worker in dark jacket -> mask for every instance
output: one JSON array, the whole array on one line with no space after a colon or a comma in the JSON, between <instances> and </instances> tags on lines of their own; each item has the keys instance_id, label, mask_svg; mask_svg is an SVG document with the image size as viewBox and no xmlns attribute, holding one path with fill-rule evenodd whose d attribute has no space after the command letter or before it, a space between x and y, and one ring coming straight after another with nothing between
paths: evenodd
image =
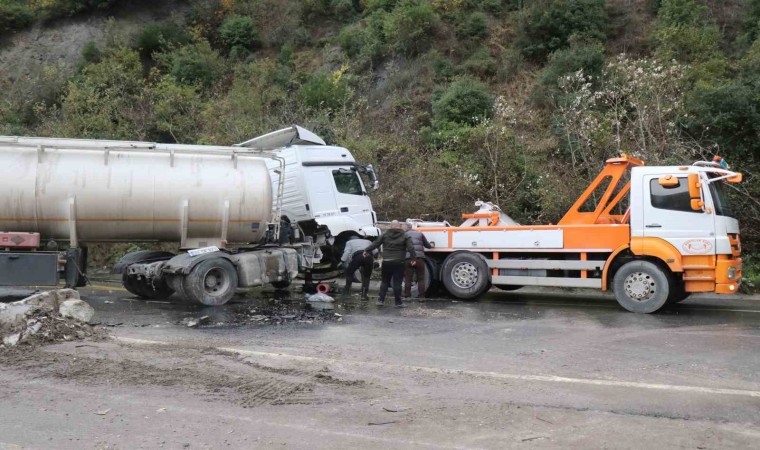
<instances>
[{"instance_id":1,"label":"worker in dark jacket","mask_svg":"<svg viewBox=\"0 0 760 450\"><path fill-rule=\"evenodd\" d=\"M425 282L426 268L424 256L425 249L429 249L433 247L428 241L424 234L412 228L411 223L405 223L406 234L410 237L416 254L416 258L412 257L408 252L406 258L404 288L404 298L410 298L412 281L415 274L416 276L418 291L418 298L422 299L425 295Z\"/></svg>"},{"instance_id":2,"label":"worker in dark jacket","mask_svg":"<svg viewBox=\"0 0 760 450\"><path fill-rule=\"evenodd\" d=\"M364 250L366 255L378 248L382 245L382 252L383 260L381 274L381 280L380 292L376 304L383 305L389 285L392 284L395 298L395 303L396 307L404 307L401 297L402 291L402 281L404 274L405 262L407 251L413 259L417 257L411 240L401 228L401 224L395 220L391 222L390 228Z\"/></svg>"}]
</instances>

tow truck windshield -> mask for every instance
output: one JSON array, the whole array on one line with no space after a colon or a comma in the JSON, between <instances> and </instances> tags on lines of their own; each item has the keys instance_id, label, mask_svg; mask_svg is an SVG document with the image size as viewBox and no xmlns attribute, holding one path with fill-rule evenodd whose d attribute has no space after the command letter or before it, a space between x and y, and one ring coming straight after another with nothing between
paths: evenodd
<instances>
[{"instance_id":1,"label":"tow truck windshield","mask_svg":"<svg viewBox=\"0 0 760 450\"><path fill-rule=\"evenodd\" d=\"M726 190L726 186L724 181L718 181L709 184L710 190L713 200L715 211L717 215L735 218L735 214L731 206Z\"/></svg>"}]
</instances>

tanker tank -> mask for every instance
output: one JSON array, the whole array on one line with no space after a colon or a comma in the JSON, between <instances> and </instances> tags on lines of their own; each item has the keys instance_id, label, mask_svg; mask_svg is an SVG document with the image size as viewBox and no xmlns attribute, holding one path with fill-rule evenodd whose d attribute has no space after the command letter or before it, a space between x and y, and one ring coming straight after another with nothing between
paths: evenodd
<instances>
[{"instance_id":1,"label":"tanker tank","mask_svg":"<svg viewBox=\"0 0 760 450\"><path fill-rule=\"evenodd\" d=\"M51 239L78 242L124 242L147 241L178 242L183 249L257 242L262 238L272 217L272 185L264 153L241 148L161 144L138 142L14 137L0 139L0 230L14 230L40 233L43 240Z\"/></svg>"}]
</instances>

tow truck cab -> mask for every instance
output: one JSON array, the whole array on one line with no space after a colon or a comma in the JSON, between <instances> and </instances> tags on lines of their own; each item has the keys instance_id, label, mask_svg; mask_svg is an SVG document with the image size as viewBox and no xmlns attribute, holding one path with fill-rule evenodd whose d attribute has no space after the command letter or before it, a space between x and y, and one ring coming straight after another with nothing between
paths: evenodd
<instances>
[{"instance_id":1,"label":"tow truck cab","mask_svg":"<svg viewBox=\"0 0 760 450\"><path fill-rule=\"evenodd\" d=\"M741 182L742 176L715 163L700 162L690 166L642 166L634 167L631 172L632 187L630 196L631 206L630 210L631 242L634 253L650 254L662 258L675 274L680 274L686 292L714 292L724 294L736 293L741 280L742 268L739 223L731 206L726 191L731 183Z\"/></svg>"}]
</instances>

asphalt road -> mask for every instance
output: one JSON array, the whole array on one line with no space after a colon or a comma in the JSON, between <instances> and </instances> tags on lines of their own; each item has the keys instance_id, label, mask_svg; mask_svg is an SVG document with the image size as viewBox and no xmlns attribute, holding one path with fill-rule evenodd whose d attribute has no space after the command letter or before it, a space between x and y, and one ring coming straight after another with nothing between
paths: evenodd
<instances>
[{"instance_id":1,"label":"asphalt road","mask_svg":"<svg viewBox=\"0 0 760 450\"><path fill-rule=\"evenodd\" d=\"M580 291L568 294L548 291L493 292L479 302L443 300L411 303L407 309L379 308L353 301L336 303L332 312L305 313L302 299L273 298L270 292L256 292L225 307L200 309L170 302L142 302L106 285L82 290L83 295L96 309L95 321L108 325L113 340L71 343L0 353L0 448L538 448L757 448L760 440L760 297L697 297L652 316L624 312L611 297ZM209 324L189 329L184 322L207 315ZM5 290L0 295L23 296L24 290Z\"/></svg>"}]
</instances>

